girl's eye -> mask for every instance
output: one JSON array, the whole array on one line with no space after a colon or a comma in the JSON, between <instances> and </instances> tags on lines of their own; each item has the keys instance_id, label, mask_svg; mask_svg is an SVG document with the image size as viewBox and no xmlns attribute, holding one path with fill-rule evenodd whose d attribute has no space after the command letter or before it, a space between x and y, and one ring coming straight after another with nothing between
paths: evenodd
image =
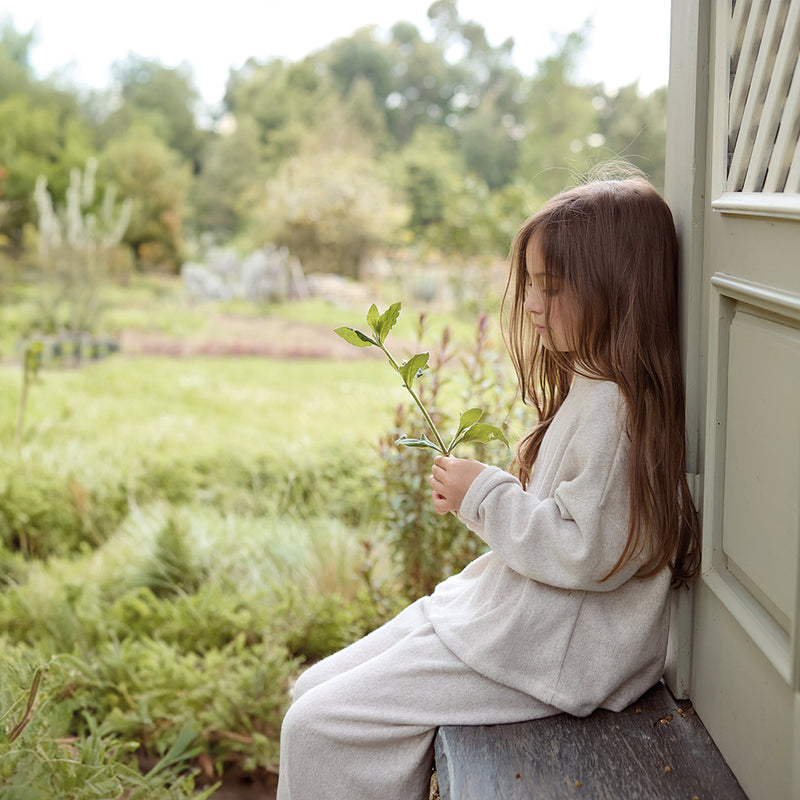
<instances>
[{"instance_id":1,"label":"girl's eye","mask_svg":"<svg viewBox=\"0 0 800 800\"><path fill-rule=\"evenodd\" d=\"M552 279L547 281L543 281L541 285L541 290L544 295L552 296L556 296L560 292L561 286L559 280Z\"/></svg>"}]
</instances>

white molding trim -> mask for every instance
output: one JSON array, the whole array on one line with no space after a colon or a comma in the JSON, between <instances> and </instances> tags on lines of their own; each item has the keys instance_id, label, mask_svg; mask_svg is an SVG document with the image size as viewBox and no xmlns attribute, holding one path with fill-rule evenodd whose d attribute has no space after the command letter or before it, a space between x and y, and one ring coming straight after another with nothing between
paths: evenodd
<instances>
[{"instance_id":1,"label":"white molding trim","mask_svg":"<svg viewBox=\"0 0 800 800\"><path fill-rule=\"evenodd\" d=\"M800 295L792 293L767 285L746 280L721 273L716 273L711 278L711 285L721 295L794 320L800 323Z\"/></svg>"},{"instance_id":2,"label":"white molding trim","mask_svg":"<svg viewBox=\"0 0 800 800\"><path fill-rule=\"evenodd\" d=\"M778 218L800 220L800 194L784 193L733 192L726 192L711 203L712 209L724 214Z\"/></svg>"}]
</instances>

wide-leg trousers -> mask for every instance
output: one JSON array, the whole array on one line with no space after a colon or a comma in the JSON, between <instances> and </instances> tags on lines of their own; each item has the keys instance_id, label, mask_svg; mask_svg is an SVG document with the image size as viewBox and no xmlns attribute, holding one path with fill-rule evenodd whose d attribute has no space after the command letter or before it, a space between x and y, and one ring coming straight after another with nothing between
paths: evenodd
<instances>
[{"instance_id":1,"label":"wide-leg trousers","mask_svg":"<svg viewBox=\"0 0 800 800\"><path fill-rule=\"evenodd\" d=\"M437 727L448 724L470 725L515 722L554 715L559 710L524 693L495 682L467 666L442 644L428 619L429 598L422 598L408 607L390 622L348 647L311 667L298 678L293 701L282 724L278 800L428 800L433 758L433 740Z\"/></svg>"}]
</instances>

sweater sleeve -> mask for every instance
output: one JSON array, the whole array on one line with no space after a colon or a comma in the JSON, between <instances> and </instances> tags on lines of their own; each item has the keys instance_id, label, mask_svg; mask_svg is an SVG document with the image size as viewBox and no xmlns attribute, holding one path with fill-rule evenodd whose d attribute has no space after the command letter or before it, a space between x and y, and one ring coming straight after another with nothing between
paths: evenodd
<instances>
[{"instance_id":1,"label":"sweater sleeve","mask_svg":"<svg viewBox=\"0 0 800 800\"><path fill-rule=\"evenodd\" d=\"M484 469L470 487L459 510L459 517L484 540L507 566L526 577L559 588L598 591L613 591L635 574L640 560L634 559L604 581L622 553L628 536L629 496L625 439L615 426L585 424L575 432L556 465L550 465L555 473L552 496L541 498L523 488L518 479L496 467Z\"/></svg>"}]
</instances>

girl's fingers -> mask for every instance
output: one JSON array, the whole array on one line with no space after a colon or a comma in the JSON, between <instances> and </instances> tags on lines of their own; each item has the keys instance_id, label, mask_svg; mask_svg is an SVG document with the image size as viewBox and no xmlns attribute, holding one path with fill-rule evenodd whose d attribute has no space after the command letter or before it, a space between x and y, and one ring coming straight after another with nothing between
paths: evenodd
<instances>
[{"instance_id":1,"label":"girl's fingers","mask_svg":"<svg viewBox=\"0 0 800 800\"><path fill-rule=\"evenodd\" d=\"M434 491L433 490L432 495L434 506L436 513L441 515L447 513L448 509L444 505L446 502L446 498Z\"/></svg>"}]
</instances>

